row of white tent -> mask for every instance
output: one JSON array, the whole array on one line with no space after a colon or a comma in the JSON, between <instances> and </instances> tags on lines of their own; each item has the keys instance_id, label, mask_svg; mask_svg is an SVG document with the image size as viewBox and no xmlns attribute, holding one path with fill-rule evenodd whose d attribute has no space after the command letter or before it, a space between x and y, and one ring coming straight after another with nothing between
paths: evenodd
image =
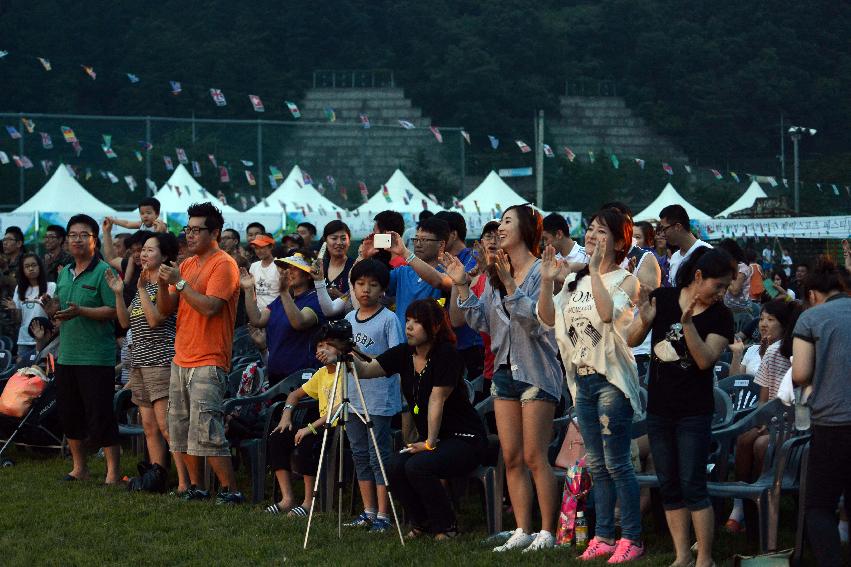
<instances>
[{"instance_id":1,"label":"row of white tent","mask_svg":"<svg viewBox=\"0 0 851 567\"><path fill-rule=\"evenodd\" d=\"M18 213L58 212L73 213L82 211L95 215L113 214L117 211L94 197L71 175L65 166L60 165L41 189L13 212ZM323 195L310 183L306 183L301 170L296 164L275 191L245 213L281 213L287 211L330 216L346 212ZM417 214L425 208L435 211L442 210L441 206L415 187L398 168L384 185L357 209L370 217L383 210L391 209L403 213ZM191 204L204 201L214 202L226 215L240 212L221 202L203 188L181 163L154 196L160 201L164 213L184 213ZM496 215L507 207L528 202L492 171L482 183L452 209L466 212ZM659 220L659 211L671 204L681 204L693 220L708 220L712 217L691 204L679 194L671 184L667 184L655 200L635 216L635 220ZM768 196L754 180L744 194L717 216L725 217L733 212L750 208L758 198Z\"/></svg>"}]
</instances>

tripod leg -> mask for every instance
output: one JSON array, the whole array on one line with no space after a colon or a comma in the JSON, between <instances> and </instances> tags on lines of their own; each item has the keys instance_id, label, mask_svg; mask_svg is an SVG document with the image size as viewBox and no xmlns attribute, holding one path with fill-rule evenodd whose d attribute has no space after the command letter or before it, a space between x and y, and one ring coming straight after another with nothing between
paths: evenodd
<instances>
[{"instance_id":1,"label":"tripod leg","mask_svg":"<svg viewBox=\"0 0 851 567\"><path fill-rule=\"evenodd\" d=\"M332 416L333 402L341 373L341 363L337 363L337 366L326 418L326 425L320 450L320 455L314 485L314 489L308 519L303 547L304 550L307 547L312 520L316 504L316 495L319 490L320 478L325 457L329 428L328 426L331 422Z\"/></svg>"},{"instance_id":2,"label":"tripod leg","mask_svg":"<svg viewBox=\"0 0 851 567\"><path fill-rule=\"evenodd\" d=\"M384 482L396 527L402 547L405 543L395 506L392 496L390 484L376 439L373 426L362 391L354 364L347 366L347 371L350 371L354 377L354 382L361 404L365 418L364 422L370 434L370 438L376 455Z\"/></svg>"}]
</instances>

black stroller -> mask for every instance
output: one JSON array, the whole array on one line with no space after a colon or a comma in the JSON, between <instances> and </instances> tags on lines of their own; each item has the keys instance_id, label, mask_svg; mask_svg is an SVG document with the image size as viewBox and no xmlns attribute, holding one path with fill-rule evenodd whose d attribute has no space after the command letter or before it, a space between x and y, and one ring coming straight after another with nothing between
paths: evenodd
<instances>
[{"instance_id":1,"label":"black stroller","mask_svg":"<svg viewBox=\"0 0 851 567\"><path fill-rule=\"evenodd\" d=\"M34 400L28 412L21 418L13 417L0 413L0 467L9 467L14 465L14 461L4 456L6 449L13 444L19 447L49 449L59 450L64 457L66 445L56 410L56 386L54 378L54 359L52 354L47 354L45 360L44 370L47 379L47 383L40 396ZM7 386L8 378L0 383L0 392ZM41 360L41 352L35 360ZM48 352L49 346L43 349Z\"/></svg>"}]
</instances>

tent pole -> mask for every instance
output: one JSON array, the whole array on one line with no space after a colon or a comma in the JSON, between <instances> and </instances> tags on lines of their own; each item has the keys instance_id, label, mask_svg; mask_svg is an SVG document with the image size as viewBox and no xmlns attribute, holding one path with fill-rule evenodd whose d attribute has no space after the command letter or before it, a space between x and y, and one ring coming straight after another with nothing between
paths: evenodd
<instances>
[{"instance_id":1,"label":"tent pole","mask_svg":"<svg viewBox=\"0 0 851 567\"><path fill-rule=\"evenodd\" d=\"M536 204L539 209L543 210L543 165L544 167L543 153L544 111L539 109L535 122L535 154L536 176Z\"/></svg>"}]
</instances>

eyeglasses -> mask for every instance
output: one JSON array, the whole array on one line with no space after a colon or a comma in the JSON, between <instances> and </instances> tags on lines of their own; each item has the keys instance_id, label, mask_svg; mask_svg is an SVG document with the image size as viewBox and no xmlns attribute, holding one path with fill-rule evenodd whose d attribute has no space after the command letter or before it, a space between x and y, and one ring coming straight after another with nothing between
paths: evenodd
<instances>
[{"instance_id":1,"label":"eyeglasses","mask_svg":"<svg viewBox=\"0 0 851 567\"><path fill-rule=\"evenodd\" d=\"M222 235L221 238L222 240L227 239L233 239L236 238L231 235Z\"/></svg>"},{"instance_id":2,"label":"eyeglasses","mask_svg":"<svg viewBox=\"0 0 851 567\"><path fill-rule=\"evenodd\" d=\"M438 239L421 238L413 237L415 238L411 238L411 242L415 245L420 243L435 242L440 242L440 240Z\"/></svg>"},{"instance_id":3,"label":"eyeglasses","mask_svg":"<svg viewBox=\"0 0 851 567\"><path fill-rule=\"evenodd\" d=\"M187 235L199 235L202 231L207 230L211 230L207 227L199 227L183 226L183 232Z\"/></svg>"},{"instance_id":4,"label":"eyeglasses","mask_svg":"<svg viewBox=\"0 0 851 567\"><path fill-rule=\"evenodd\" d=\"M665 226L661 224L657 225L656 230L657 235L664 236L667 231L675 226L676 226L677 223Z\"/></svg>"},{"instance_id":5,"label":"eyeglasses","mask_svg":"<svg viewBox=\"0 0 851 567\"><path fill-rule=\"evenodd\" d=\"M481 236L480 240L484 240L489 241L498 239L497 238L497 234L493 232L491 232L485 234Z\"/></svg>"},{"instance_id":6,"label":"eyeglasses","mask_svg":"<svg viewBox=\"0 0 851 567\"><path fill-rule=\"evenodd\" d=\"M92 237L92 233L83 232L81 233L68 233L66 238L70 241L85 241Z\"/></svg>"}]
</instances>

